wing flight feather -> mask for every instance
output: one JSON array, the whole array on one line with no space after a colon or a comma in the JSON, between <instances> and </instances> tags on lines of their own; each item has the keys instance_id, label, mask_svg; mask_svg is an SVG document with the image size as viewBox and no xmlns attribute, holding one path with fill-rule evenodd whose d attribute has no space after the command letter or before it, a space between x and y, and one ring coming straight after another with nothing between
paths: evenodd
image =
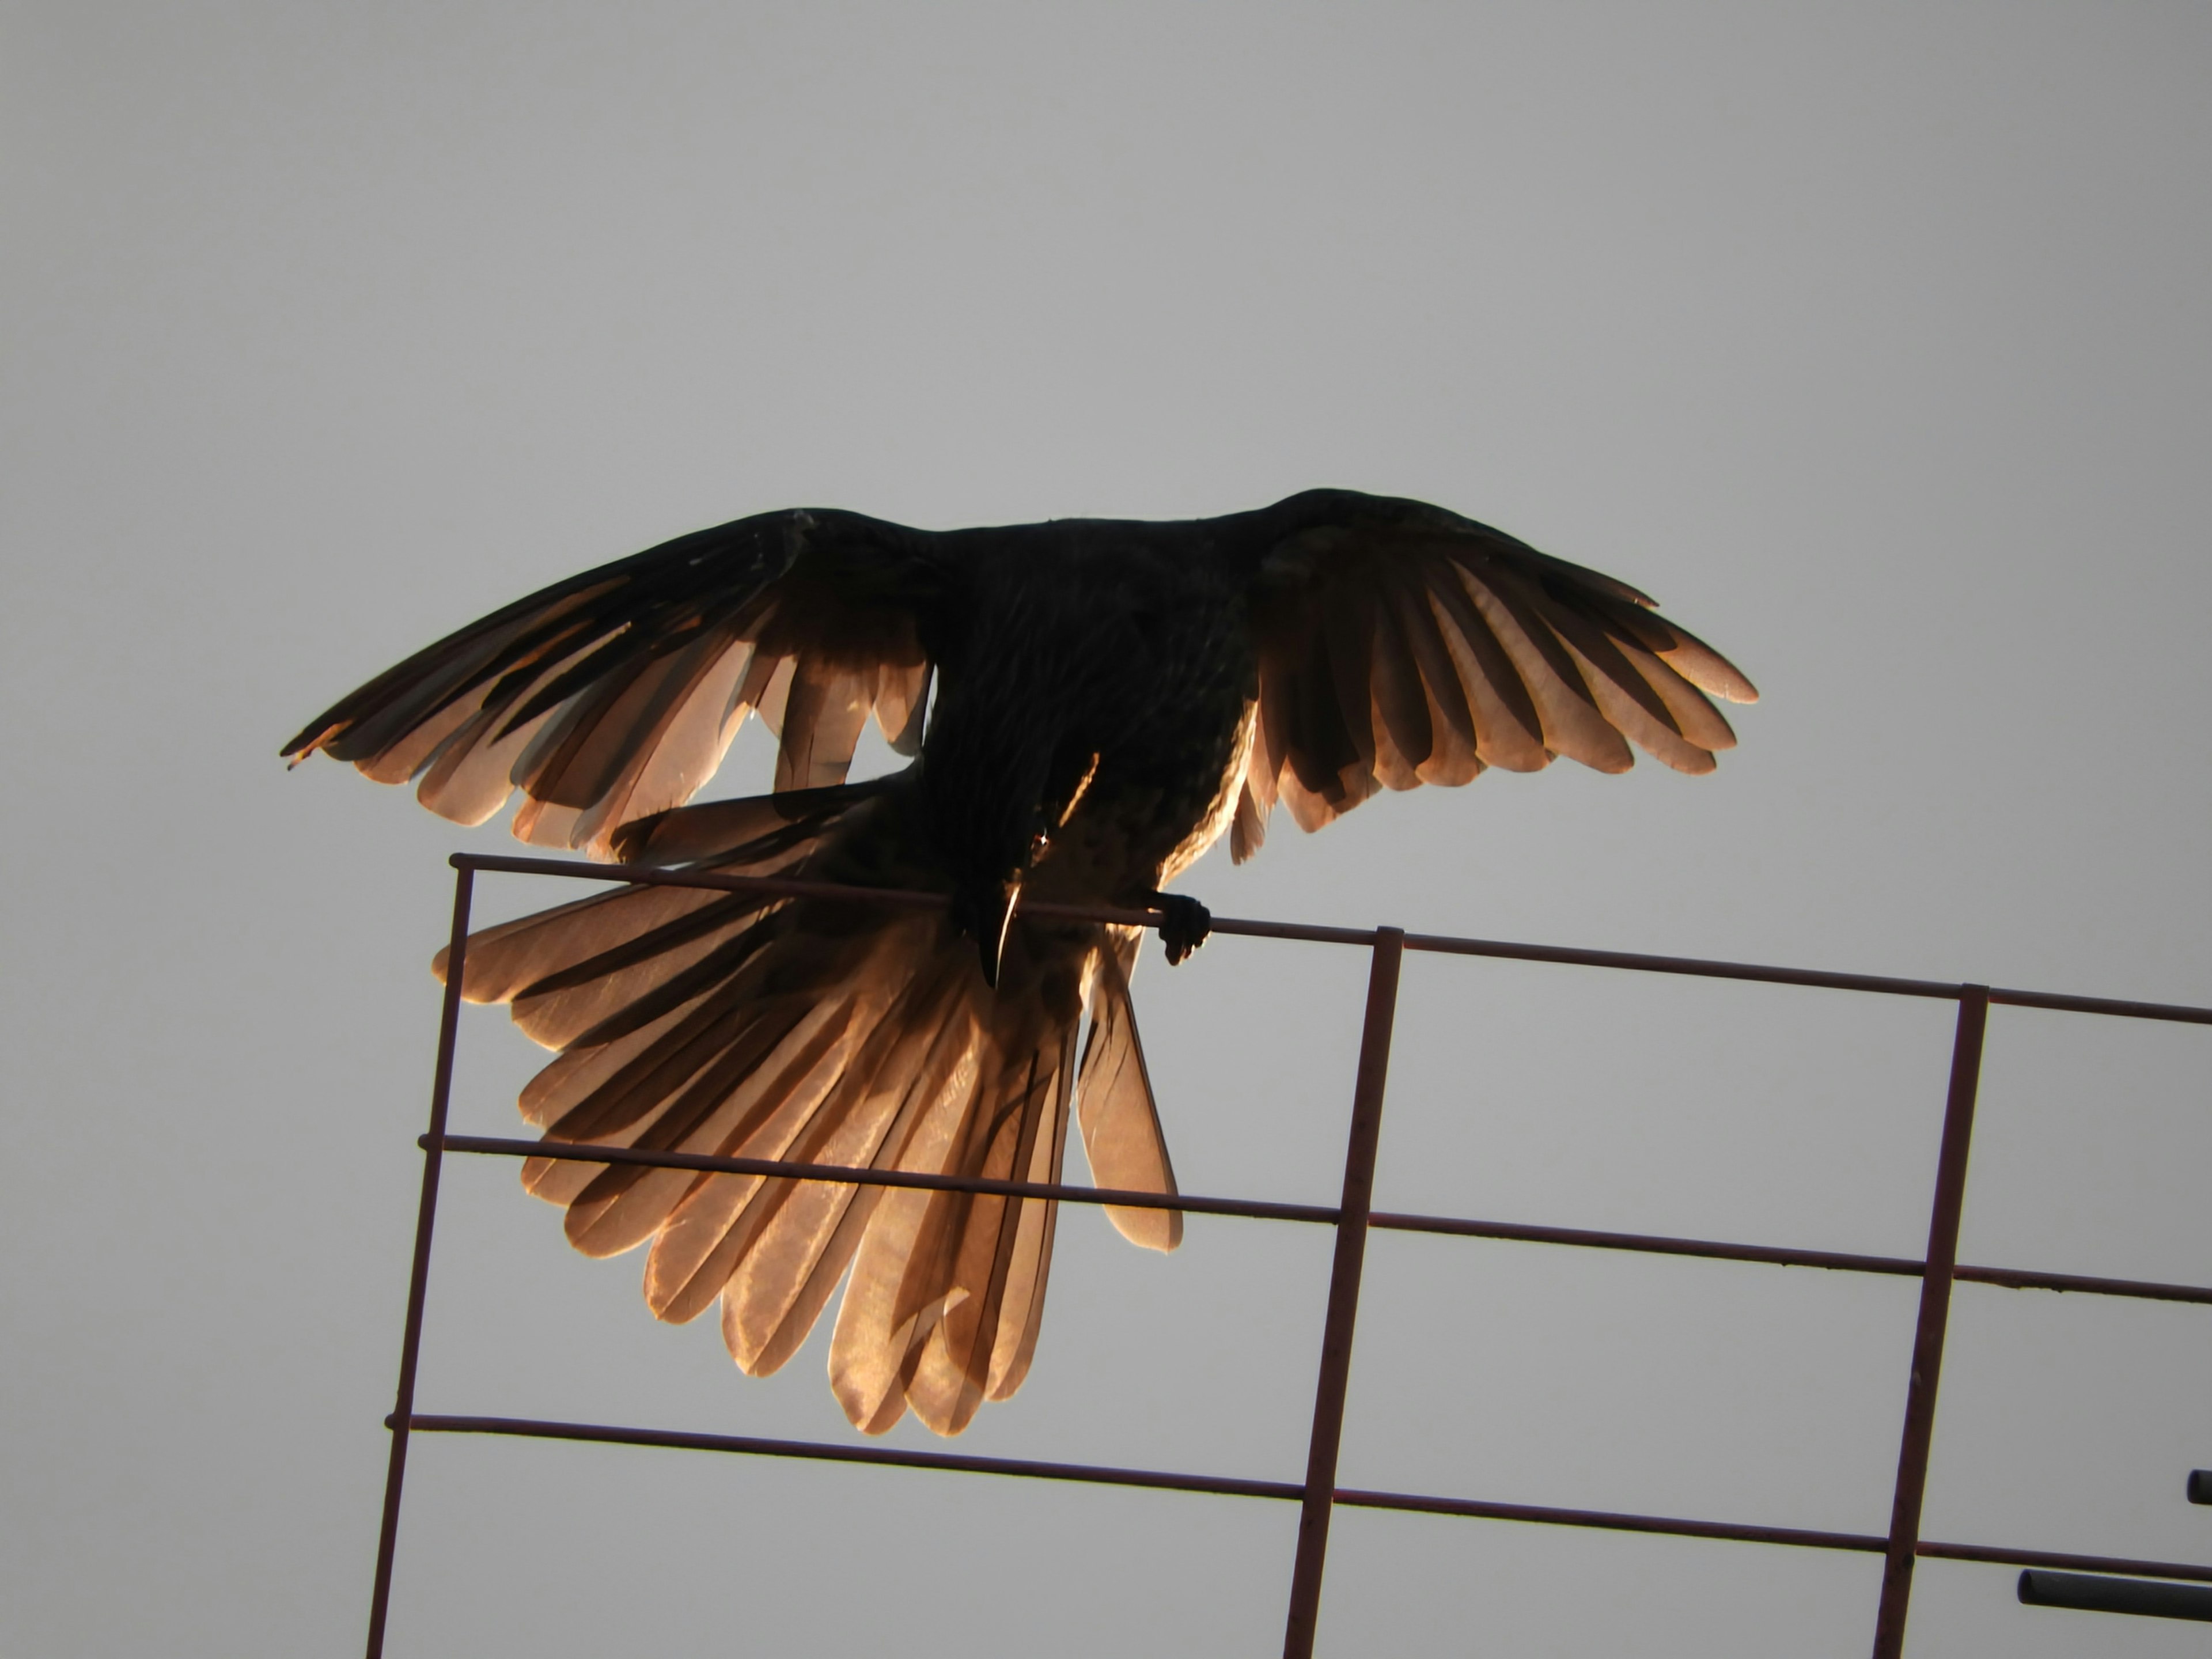
<instances>
[{"instance_id":1,"label":"wing flight feather","mask_svg":"<svg viewBox=\"0 0 2212 1659\"><path fill-rule=\"evenodd\" d=\"M416 780L424 805L467 824L489 819L519 787L526 799L513 826L518 837L540 846L579 848L604 859L623 823L683 805L710 778L749 713L757 712L781 739L775 787L798 790L842 782L871 714L902 753L917 751L931 670L920 639L935 589L927 535L844 512L799 511L765 514L696 533L566 581L483 618L370 681L306 726L283 750L296 761L321 750L386 783Z\"/></svg>"},{"instance_id":2,"label":"wing flight feather","mask_svg":"<svg viewBox=\"0 0 2212 1659\"><path fill-rule=\"evenodd\" d=\"M1232 852L1241 861L1261 845L1269 810L1280 799L1303 830L1318 830L1380 789L1466 783L1486 767L1530 772L1562 755L1606 773L1629 769L1632 743L1680 772L1704 774L1735 738L1711 698L1755 701L1751 682L1709 647L1655 612L1647 596L1613 579L1542 554L1494 530L1422 504L1326 491L1295 498L1253 518L1277 531L1254 564L1249 593L1258 665L1257 731L1233 823Z\"/></svg>"}]
</instances>

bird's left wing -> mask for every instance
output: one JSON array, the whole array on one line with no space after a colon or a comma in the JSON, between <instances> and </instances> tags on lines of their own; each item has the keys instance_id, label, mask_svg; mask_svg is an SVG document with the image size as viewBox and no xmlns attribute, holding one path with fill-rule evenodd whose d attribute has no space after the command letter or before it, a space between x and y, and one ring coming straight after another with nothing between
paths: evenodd
<instances>
[{"instance_id":1,"label":"bird's left wing","mask_svg":"<svg viewBox=\"0 0 2212 1659\"><path fill-rule=\"evenodd\" d=\"M1607 773L1631 767L1630 739L1679 771L1706 773L1735 735L1706 693L1734 702L1756 700L1753 684L1723 657L1652 610L1653 600L1625 583L1543 554L1502 532L1426 504L1340 491L1313 491L1249 516L1229 544L1240 548L1259 668L1259 702L1251 757L1232 827L1232 855L1240 862L1259 848L1270 810L1279 798L1304 830L1316 830L1381 789L1466 783L1487 766L1534 771L1561 754Z\"/></svg>"},{"instance_id":2,"label":"bird's left wing","mask_svg":"<svg viewBox=\"0 0 2212 1659\"><path fill-rule=\"evenodd\" d=\"M871 713L899 752L917 751L931 672L923 622L938 591L933 537L896 525L830 509L765 514L691 534L555 585L481 619L377 676L309 723L282 751L295 762L320 750L388 784L419 779L418 799L440 815L471 825L491 817L519 787L526 798L513 824L520 840L608 856L622 824L684 803L712 775L747 713L756 710L781 740L774 782L778 791L841 782Z\"/></svg>"}]
</instances>

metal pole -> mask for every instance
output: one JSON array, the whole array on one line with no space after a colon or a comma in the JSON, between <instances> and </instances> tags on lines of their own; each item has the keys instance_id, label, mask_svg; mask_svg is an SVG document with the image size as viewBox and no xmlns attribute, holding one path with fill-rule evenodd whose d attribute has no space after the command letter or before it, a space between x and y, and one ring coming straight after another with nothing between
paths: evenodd
<instances>
[{"instance_id":1,"label":"metal pole","mask_svg":"<svg viewBox=\"0 0 2212 1659\"><path fill-rule=\"evenodd\" d=\"M2212 1589L2185 1584L2030 1569L2019 1574L2016 1599L2022 1604L2081 1610L2212 1622Z\"/></svg>"},{"instance_id":2,"label":"metal pole","mask_svg":"<svg viewBox=\"0 0 2212 1659\"><path fill-rule=\"evenodd\" d=\"M1967 984L1961 988L1901 1445L1873 1652L1875 1659L1900 1659L1924 1492L1990 998L1988 987Z\"/></svg>"},{"instance_id":3,"label":"metal pole","mask_svg":"<svg viewBox=\"0 0 2212 1659\"><path fill-rule=\"evenodd\" d=\"M458 1032L474 871L462 865L457 873L440 1031L395 1406L390 1423L391 1441L366 1652L368 1659L380 1659L383 1648L414 1397L433 1231Z\"/></svg>"},{"instance_id":4,"label":"metal pole","mask_svg":"<svg viewBox=\"0 0 2212 1659\"><path fill-rule=\"evenodd\" d=\"M1390 1043L1406 936L1401 929L1384 927L1376 932L1344 1178L1284 1650L1285 1659L1309 1659L1313 1651L1325 1554L1332 1510Z\"/></svg>"}]
</instances>

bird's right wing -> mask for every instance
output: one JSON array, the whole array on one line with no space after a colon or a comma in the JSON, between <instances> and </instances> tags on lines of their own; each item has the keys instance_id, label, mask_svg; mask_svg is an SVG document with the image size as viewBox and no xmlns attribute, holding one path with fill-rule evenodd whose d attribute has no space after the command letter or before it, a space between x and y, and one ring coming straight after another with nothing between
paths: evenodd
<instances>
[{"instance_id":1,"label":"bird's right wing","mask_svg":"<svg viewBox=\"0 0 2212 1659\"><path fill-rule=\"evenodd\" d=\"M900 753L917 752L931 673L921 621L937 589L926 534L848 512L796 510L762 514L691 534L555 585L474 623L370 680L307 726L282 751L295 762L321 750L381 783L419 779L418 799L436 813L463 823L483 823L520 787L527 797L513 825L520 840L606 856L622 824L682 804L711 777L748 712L757 711L781 740L774 786L781 791L842 782L870 714Z\"/></svg>"}]
</instances>

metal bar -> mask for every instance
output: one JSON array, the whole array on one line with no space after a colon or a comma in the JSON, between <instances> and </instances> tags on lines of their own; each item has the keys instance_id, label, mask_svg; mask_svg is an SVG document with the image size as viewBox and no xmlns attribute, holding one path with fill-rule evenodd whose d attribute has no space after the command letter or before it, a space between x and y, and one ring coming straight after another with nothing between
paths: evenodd
<instances>
[{"instance_id":1,"label":"metal bar","mask_svg":"<svg viewBox=\"0 0 2212 1659\"><path fill-rule=\"evenodd\" d=\"M1757 1245L1670 1236L1650 1235L1375 1211L1368 1218L1370 1229L1482 1238L1904 1277L1921 1277L1925 1265L1918 1259ZM2011 1289L2035 1289L2136 1298L2212 1304L2212 1286L2133 1280L2003 1267L1958 1265L1952 1271L1952 1279Z\"/></svg>"},{"instance_id":2,"label":"metal bar","mask_svg":"<svg viewBox=\"0 0 2212 1659\"><path fill-rule=\"evenodd\" d=\"M448 1152L692 1170L811 1181L953 1191L1272 1220L1334 1224L1340 1212L1336 1206L1146 1192L1064 1183L1027 1182L939 1176L862 1167L663 1152L509 1138L447 1135L441 1146ZM1370 1212L1370 1229L1481 1238L1917 1278L1924 1265L1914 1259L1388 1212ZM1954 1269L1953 1279L1999 1286L2212 1304L2212 1287L1960 1265Z\"/></svg>"},{"instance_id":3,"label":"metal bar","mask_svg":"<svg viewBox=\"0 0 2212 1659\"><path fill-rule=\"evenodd\" d=\"M1957 1000L1961 988L1955 982L1646 953L1583 949L1443 935L1407 934L1405 950L1941 1000ZM649 866L456 853L450 860L458 868L630 884L762 892L778 896L810 896L928 908L948 903L945 895L784 879L666 870ZM1991 1004L2161 1021L2212 1024L2212 1007L1995 988L1984 993ZM1212 933L1370 947L1378 935L1373 931L1214 915L1209 925ZM1042 917L1157 928L1164 919L1159 912L1039 902L1022 905L1023 912Z\"/></svg>"},{"instance_id":4,"label":"metal bar","mask_svg":"<svg viewBox=\"0 0 2212 1659\"><path fill-rule=\"evenodd\" d=\"M593 880L634 885L686 887L723 891L758 893L769 897L813 897L877 903L896 908L944 908L951 902L948 894L857 886L774 877L736 876L696 871L672 870L647 866L456 853L448 860L457 869Z\"/></svg>"},{"instance_id":5,"label":"metal bar","mask_svg":"<svg viewBox=\"0 0 2212 1659\"><path fill-rule=\"evenodd\" d=\"M1389 1059L1405 941L1402 931L1385 927L1376 933L1364 1020L1308 1462L1284 1646L1285 1659L1309 1659L1313 1650L1346 1401Z\"/></svg>"},{"instance_id":6,"label":"metal bar","mask_svg":"<svg viewBox=\"0 0 2212 1659\"><path fill-rule=\"evenodd\" d=\"M1875 1659L1900 1659L1931 1441L1989 1004L1987 987L1961 986L1957 1021L1899 1463L1873 1652Z\"/></svg>"},{"instance_id":7,"label":"metal bar","mask_svg":"<svg viewBox=\"0 0 2212 1659\"><path fill-rule=\"evenodd\" d=\"M1650 1235L1376 1211L1370 1215L1369 1226L1379 1230L1689 1257L1917 1278L1923 1264L1917 1259L1746 1244L1671 1236Z\"/></svg>"},{"instance_id":8,"label":"metal bar","mask_svg":"<svg viewBox=\"0 0 2212 1659\"><path fill-rule=\"evenodd\" d=\"M2212 1583L2212 1566L2125 1558L2110 1558L2073 1553L1967 1545L1923 1542L1916 1551L1922 1558L1950 1559L1984 1564L2047 1567Z\"/></svg>"},{"instance_id":9,"label":"metal bar","mask_svg":"<svg viewBox=\"0 0 2212 1659\"><path fill-rule=\"evenodd\" d=\"M1304 1501L1304 1484L1124 1468L932 1452L888 1447L787 1440L501 1417L419 1414L411 1419L414 1432L474 1434L717 1452L1077 1482L1280 1501ZM1334 1494L1335 1505L1866 1553L1881 1553L1887 1547L1884 1536L1340 1487ZM2212 1565L2095 1557L1976 1545L1921 1542L1920 1556L2001 1565L2048 1566L2212 1583Z\"/></svg>"},{"instance_id":10,"label":"metal bar","mask_svg":"<svg viewBox=\"0 0 2212 1659\"><path fill-rule=\"evenodd\" d=\"M2212 1287L1961 1265L1953 1269L1954 1280L1985 1284L2008 1289L2033 1289L2157 1300L2212 1304Z\"/></svg>"},{"instance_id":11,"label":"metal bar","mask_svg":"<svg viewBox=\"0 0 2212 1659\"><path fill-rule=\"evenodd\" d=\"M380 1659L384 1643L409 1441L446 1123L451 1097L474 872L458 866L449 939L448 969L443 995L434 1079L394 1411L390 1419L391 1438L366 1650L367 1659Z\"/></svg>"},{"instance_id":12,"label":"metal bar","mask_svg":"<svg viewBox=\"0 0 2212 1659\"><path fill-rule=\"evenodd\" d=\"M2129 1578L2094 1576L2030 1569L2019 1574L2017 1600L2027 1605L2212 1622L2212 1589Z\"/></svg>"},{"instance_id":13,"label":"metal bar","mask_svg":"<svg viewBox=\"0 0 2212 1659\"><path fill-rule=\"evenodd\" d=\"M758 893L772 897L817 898L916 908L944 908L951 901L946 894L850 885L777 877L739 876L638 866L455 853L449 861L456 866L501 872L598 880L630 884L702 888L713 890ZM1208 921L1211 933L1309 942L1372 946L1375 932L1257 920L1217 917ZM1164 912L1026 901L1018 903L1018 913L1042 918L1157 928L1164 922Z\"/></svg>"},{"instance_id":14,"label":"metal bar","mask_svg":"<svg viewBox=\"0 0 2212 1659\"><path fill-rule=\"evenodd\" d=\"M1937 1000L1959 1000L1962 988L1956 983L1888 975L1857 974L1711 959L1543 945L1459 937L1408 934L1406 948L1414 951L1787 985ZM2212 1024L2212 1008L2019 989L1982 988L1990 1003L2029 1008L2174 1022Z\"/></svg>"},{"instance_id":15,"label":"metal bar","mask_svg":"<svg viewBox=\"0 0 2212 1659\"><path fill-rule=\"evenodd\" d=\"M1012 1196L1265 1219L1334 1224L1340 1212L1334 1206L1193 1196L1063 1183L1026 1182L842 1165L799 1163L501 1138L449 1135L443 1138L444 1149L451 1152L750 1175L862 1186L877 1186Z\"/></svg>"},{"instance_id":16,"label":"metal bar","mask_svg":"<svg viewBox=\"0 0 2212 1659\"><path fill-rule=\"evenodd\" d=\"M1870 1553L1886 1553L1889 1542L1884 1536L1487 1501L1340 1490L1336 1501L1340 1506L1376 1508L1507 1521ZM1914 1547L1917 1556L1986 1564L2069 1568L2100 1572L2136 1574L2212 1583L2212 1565L2091 1556L2001 1547L1923 1540Z\"/></svg>"},{"instance_id":17,"label":"metal bar","mask_svg":"<svg viewBox=\"0 0 2212 1659\"><path fill-rule=\"evenodd\" d=\"M1992 1004L2027 1008L2179 1023L2212 1024L2212 1010L2199 1006L1996 988L1988 993Z\"/></svg>"},{"instance_id":18,"label":"metal bar","mask_svg":"<svg viewBox=\"0 0 2212 1659\"><path fill-rule=\"evenodd\" d=\"M1294 1501L1304 1493L1301 1484L1079 1464L913 1450L901 1448L697 1433L500 1417L417 1415L412 1424L417 1432L466 1433L621 1444L1051 1480Z\"/></svg>"},{"instance_id":19,"label":"metal bar","mask_svg":"<svg viewBox=\"0 0 2212 1659\"><path fill-rule=\"evenodd\" d=\"M1421 951L1732 980L1953 1000L1960 994L1957 983L1885 975L1856 974L1644 953L1561 947L1476 939L1419 934L1407 936L1407 949Z\"/></svg>"}]
</instances>

